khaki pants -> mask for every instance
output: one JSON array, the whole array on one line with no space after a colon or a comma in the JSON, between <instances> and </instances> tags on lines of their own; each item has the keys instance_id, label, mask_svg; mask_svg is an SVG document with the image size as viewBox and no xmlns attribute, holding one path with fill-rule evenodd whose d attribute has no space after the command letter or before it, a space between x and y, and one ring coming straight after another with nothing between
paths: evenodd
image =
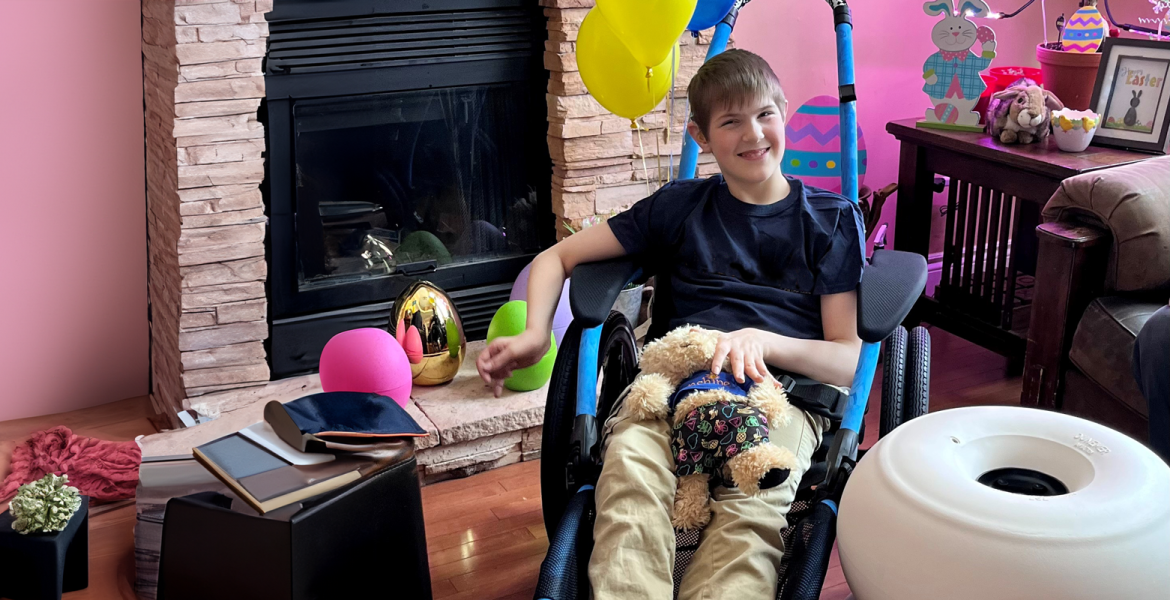
<instances>
[{"instance_id":1,"label":"khaki pants","mask_svg":"<svg viewBox=\"0 0 1170 600\"><path fill-rule=\"evenodd\" d=\"M604 463L595 492L597 514L594 531L595 545L588 565L593 597L599 600L672 600L675 533L670 521L676 485L670 446L671 430L664 421L635 421L618 414L606 426L613 429L605 442ZM797 457L797 467L783 484L750 498L735 488L716 487L712 493L712 519L701 534L701 541L681 584L679 600L713 599L772 600L776 594L777 574L784 551L780 533L787 525L786 517L801 477L809 467L811 455L819 445L828 420L790 407L792 418L788 427L770 430L770 442L790 448Z\"/></svg>"}]
</instances>

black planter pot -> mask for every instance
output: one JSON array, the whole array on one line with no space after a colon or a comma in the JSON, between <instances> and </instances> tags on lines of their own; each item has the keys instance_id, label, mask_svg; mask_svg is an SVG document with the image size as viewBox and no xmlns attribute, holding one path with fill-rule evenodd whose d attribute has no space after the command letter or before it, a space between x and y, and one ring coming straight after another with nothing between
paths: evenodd
<instances>
[{"instance_id":1,"label":"black planter pot","mask_svg":"<svg viewBox=\"0 0 1170 600\"><path fill-rule=\"evenodd\" d=\"M82 504L63 531L49 534L21 534L12 529L13 517L10 511L0 512L0 597L15 600L60 600L62 593L84 589L88 586L88 497L81 496Z\"/></svg>"}]
</instances>

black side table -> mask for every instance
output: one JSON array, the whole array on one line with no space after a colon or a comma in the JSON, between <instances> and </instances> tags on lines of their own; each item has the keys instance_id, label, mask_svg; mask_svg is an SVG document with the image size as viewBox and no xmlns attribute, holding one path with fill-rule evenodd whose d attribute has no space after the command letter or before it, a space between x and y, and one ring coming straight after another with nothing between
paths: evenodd
<instances>
[{"instance_id":1,"label":"black side table","mask_svg":"<svg viewBox=\"0 0 1170 600\"><path fill-rule=\"evenodd\" d=\"M63 531L49 534L21 534L12 529L14 518L9 510L0 515L0 597L16 600L60 600L62 593L88 588L88 497L81 495L81 505Z\"/></svg>"},{"instance_id":2,"label":"black side table","mask_svg":"<svg viewBox=\"0 0 1170 600\"><path fill-rule=\"evenodd\" d=\"M234 512L227 496L212 492L172 499L167 506L163 533L158 600L292 600L382 597L386 598L431 598L429 566L416 461L411 448L400 461L346 487L305 502L303 507L290 517L286 508L263 515Z\"/></svg>"}]
</instances>

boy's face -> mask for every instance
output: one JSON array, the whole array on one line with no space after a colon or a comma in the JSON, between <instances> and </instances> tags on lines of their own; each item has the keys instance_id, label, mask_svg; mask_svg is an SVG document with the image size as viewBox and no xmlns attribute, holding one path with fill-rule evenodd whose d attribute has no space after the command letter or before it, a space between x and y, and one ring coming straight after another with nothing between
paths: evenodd
<instances>
[{"instance_id":1,"label":"boy's face","mask_svg":"<svg viewBox=\"0 0 1170 600\"><path fill-rule=\"evenodd\" d=\"M752 185L762 183L779 173L779 165L785 149L784 127L785 123L784 107L778 107L770 97L742 102L741 106L722 106L713 113L705 137L693 121L688 126L690 133L704 151L711 152L715 157L725 178L733 179L742 184Z\"/></svg>"}]
</instances>

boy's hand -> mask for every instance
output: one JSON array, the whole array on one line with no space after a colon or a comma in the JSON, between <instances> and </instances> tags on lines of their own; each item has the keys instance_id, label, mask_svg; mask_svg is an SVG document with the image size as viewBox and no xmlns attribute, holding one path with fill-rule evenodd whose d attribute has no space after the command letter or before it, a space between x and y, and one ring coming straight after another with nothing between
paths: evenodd
<instances>
[{"instance_id":1,"label":"boy's hand","mask_svg":"<svg viewBox=\"0 0 1170 600\"><path fill-rule=\"evenodd\" d=\"M764 358L765 354L764 332L754 328L746 328L734 332L721 334L714 353L711 369L712 374L719 375L725 359L730 360L730 371L738 383L743 383L745 375L758 383L763 382L769 375Z\"/></svg>"},{"instance_id":2,"label":"boy's hand","mask_svg":"<svg viewBox=\"0 0 1170 600\"><path fill-rule=\"evenodd\" d=\"M499 397L502 391L504 380L511 376L513 371L536 364L548 350L550 345L550 336L546 334L542 336L528 330L516 336L496 338L479 356L476 365L480 375L491 388L494 396Z\"/></svg>"}]
</instances>

